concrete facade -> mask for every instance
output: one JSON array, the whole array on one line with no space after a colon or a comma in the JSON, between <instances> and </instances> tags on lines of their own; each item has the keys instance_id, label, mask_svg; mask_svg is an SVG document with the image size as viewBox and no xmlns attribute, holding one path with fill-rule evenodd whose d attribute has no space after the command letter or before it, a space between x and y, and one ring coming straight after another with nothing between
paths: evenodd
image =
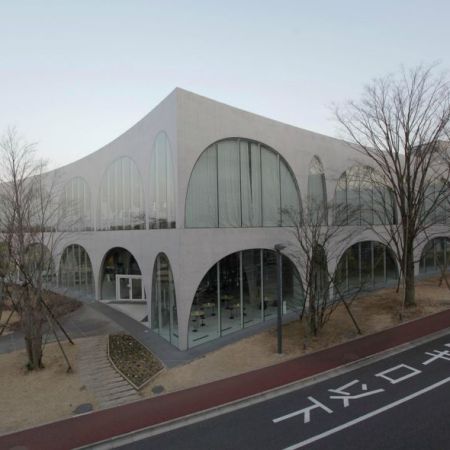
<instances>
[{"instance_id":1,"label":"concrete facade","mask_svg":"<svg viewBox=\"0 0 450 450\"><path fill-rule=\"evenodd\" d=\"M126 156L135 161L143 181L146 223L149 209L150 169L154 141L159 132L164 131L169 139L174 171L174 179L176 206L176 228L168 229L120 230L116 231L82 231L66 233L58 244L55 260L56 268L64 248L71 244L78 244L86 250L91 261L94 278L96 299L101 300L101 281L104 257L112 247L121 247L129 251L137 261L143 278L149 312L151 308L152 275L157 255L162 252L167 256L172 270L175 289L179 339L178 346L182 350L188 348L188 330L192 301L200 282L209 269L226 255L248 249L273 249L276 243L292 243L293 237L288 228L276 227L232 228L185 228L185 216L186 198L190 176L196 162L204 150L213 143L226 138L247 138L264 144L279 152L291 169L297 182L302 200L306 196L310 161L318 155L324 167L328 202L333 199L339 176L352 165L365 163L364 158L349 147L345 142L288 125L231 107L177 88L145 117L122 135L99 150L82 159L57 170L59 181L64 184L74 177L82 177L89 187L91 199L90 204L94 230L97 226L100 185L104 171L119 157ZM350 244L365 240L378 240L370 230L355 229ZM441 229L441 235L449 236L448 226ZM334 270L337 259L330 269Z\"/></svg>"}]
</instances>

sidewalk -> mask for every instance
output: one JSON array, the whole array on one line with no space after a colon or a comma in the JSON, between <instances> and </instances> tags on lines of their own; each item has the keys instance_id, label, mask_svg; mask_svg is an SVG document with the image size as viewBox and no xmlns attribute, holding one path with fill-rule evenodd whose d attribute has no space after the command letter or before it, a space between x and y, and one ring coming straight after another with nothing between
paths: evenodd
<instances>
[{"instance_id":1,"label":"sidewalk","mask_svg":"<svg viewBox=\"0 0 450 450\"><path fill-rule=\"evenodd\" d=\"M63 317L60 321L67 332L73 339L87 337L110 334L122 331L122 327L110 319L100 312L91 307L90 304L83 304L80 308L73 312ZM0 336L0 354L20 350L25 346L23 334L19 329L7 335ZM48 334L46 342L54 342L55 339L52 333ZM59 336L62 336L59 330ZM47 334L47 326L45 329Z\"/></svg>"},{"instance_id":2,"label":"sidewalk","mask_svg":"<svg viewBox=\"0 0 450 450\"><path fill-rule=\"evenodd\" d=\"M71 449L151 426L247 397L297 381L304 379L409 342L435 332L450 328L450 309L427 317L403 324L394 328L370 335L327 349L272 366L193 388L173 393L67 419L0 437L0 449L24 448L34 450Z\"/></svg>"}]
</instances>

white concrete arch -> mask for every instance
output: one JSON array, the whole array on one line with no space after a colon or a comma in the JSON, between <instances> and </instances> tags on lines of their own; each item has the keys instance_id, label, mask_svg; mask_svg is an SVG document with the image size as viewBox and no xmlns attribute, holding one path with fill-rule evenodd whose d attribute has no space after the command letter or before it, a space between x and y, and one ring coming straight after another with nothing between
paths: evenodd
<instances>
[{"instance_id":1,"label":"white concrete arch","mask_svg":"<svg viewBox=\"0 0 450 450\"><path fill-rule=\"evenodd\" d=\"M418 238L419 242L415 248L415 258L414 258L417 263L420 262L424 249L427 245L427 244L435 239L450 239L450 230L446 227L442 227L438 226L432 233L428 232L426 236L422 233Z\"/></svg>"},{"instance_id":2,"label":"white concrete arch","mask_svg":"<svg viewBox=\"0 0 450 450\"><path fill-rule=\"evenodd\" d=\"M201 257L192 262L197 268L195 278L190 277L188 287L187 282L179 284L179 290L177 290L177 298L190 299L179 303L178 315L179 325L180 348L184 349L187 348L187 343L189 320L192 307L196 293L202 281L208 272L219 262L224 260L228 257L252 250L266 250L275 254L274 245L249 245L241 244L241 247L231 246L226 250L219 253L216 256L207 258L207 262L201 263L201 269L195 263L202 259ZM298 265L298 261L294 260L289 253L283 251L283 256L290 262L297 273L303 291L303 276Z\"/></svg>"},{"instance_id":3,"label":"white concrete arch","mask_svg":"<svg viewBox=\"0 0 450 450\"><path fill-rule=\"evenodd\" d=\"M127 273L121 272L122 273L111 272L110 275L114 275L109 282L111 284L110 288L115 290L115 274L122 274L139 275L143 276L142 270L138 260L134 254L126 248L122 246L118 245L119 246L114 246L108 249L103 255L99 269L97 273L97 291L99 294L99 299L105 299L107 294L103 285L103 280L105 273L105 265L107 257L111 257L114 255L112 252L116 251L118 255L123 255L123 257L128 259L127 263L130 264L128 268ZM111 298L112 292L108 292L110 299L114 299L115 295ZM148 293L146 290L146 296L148 300ZM136 264L134 266L133 259Z\"/></svg>"}]
</instances>

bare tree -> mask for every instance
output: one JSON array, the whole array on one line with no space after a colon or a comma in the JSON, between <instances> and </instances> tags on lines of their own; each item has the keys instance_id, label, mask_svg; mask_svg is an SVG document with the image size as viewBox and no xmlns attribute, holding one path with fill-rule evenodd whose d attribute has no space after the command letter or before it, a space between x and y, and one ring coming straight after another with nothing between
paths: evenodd
<instances>
[{"instance_id":1,"label":"bare tree","mask_svg":"<svg viewBox=\"0 0 450 450\"><path fill-rule=\"evenodd\" d=\"M380 218L376 222L386 243L392 247L399 264L404 285L404 306L415 305L414 250L426 230L434 223L432 218L448 197L449 171L447 146L443 142L448 136L450 116L450 93L448 81L442 76L435 75L435 66L419 66L409 70L402 69L396 77L391 75L373 80L364 90L361 98L335 109L335 114L353 148L367 157L378 177L374 181L379 193L377 199ZM396 211L396 218L391 211Z\"/></svg>"},{"instance_id":2,"label":"bare tree","mask_svg":"<svg viewBox=\"0 0 450 450\"><path fill-rule=\"evenodd\" d=\"M44 287L54 281L55 275L52 253L55 243L55 231L57 203L55 199L56 187L54 179L48 175L44 175L45 164L36 158L35 145L24 142L19 136L16 130L11 128L7 130L0 142L0 228L3 240L6 244L8 261L6 267L15 268L13 273L10 269L8 275L10 281L15 283L10 292L14 306L20 317L25 339L29 369L42 368L43 326L50 312L44 300Z\"/></svg>"},{"instance_id":3,"label":"bare tree","mask_svg":"<svg viewBox=\"0 0 450 450\"><path fill-rule=\"evenodd\" d=\"M300 319L306 318L311 335L316 336L329 320L338 305L343 304L350 316L358 332L361 332L355 319L350 309L350 305L363 287L364 283L350 294L340 289L340 282L337 278L337 272L330 270L331 263L337 259L338 253L341 249L346 247L351 237L350 229L336 224L328 225L328 213L332 205L327 205L323 202L317 202L312 198L308 198L302 216L292 211L282 211L289 216L296 243L296 249L290 249L291 258L297 260L302 270L302 277L305 301L300 315ZM346 207L345 215L351 213Z\"/></svg>"}]
</instances>

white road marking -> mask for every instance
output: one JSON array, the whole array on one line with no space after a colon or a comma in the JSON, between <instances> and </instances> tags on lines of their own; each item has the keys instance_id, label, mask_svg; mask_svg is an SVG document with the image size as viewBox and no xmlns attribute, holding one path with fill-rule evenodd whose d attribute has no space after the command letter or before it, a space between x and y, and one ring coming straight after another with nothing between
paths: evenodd
<instances>
[{"instance_id":1,"label":"white road marking","mask_svg":"<svg viewBox=\"0 0 450 450\"><path fill-rule=\"evenodd\" d=\"M449 382L450 382L450 376L444 379L396 401L386 405L378 409L331 429L305 440L285 448L284 450L295 450L317 441L321 439L336 433L384 412L404 403L410 400L426 393Z\"/></svg>"},{"instance_id":2,"label":"white road marking","mask_svg":"<svg viewBox=\"0 0 450 450\"><path fill-rule=\"evenodd\" d=\"M328 389L329 392L334 393L340 395L329 396L329 399L342 400L344 407L348 407L350 403L350 400L356 400L365 397L384 392L384 389L380 388L372 391L368 391L367 384L361 382L361 391L365 391L360 394L350 395L352 394L344 389L346 389L353 386L359 382L359 380L354 380L336 389Z\"/></svg>"},{"instance_id":3,"label":"white road marking","mask_svg":"<svg viewBox=\"0 0 450 450\"><path fill-rule=\"evenodd\" d=\"M436 360L441 359L445 360L450 361L450 351L448 350L442 351L434 350L431 352L426 352L424 353L433 357L431 358L421 364L426 365L427 365L435 361Z\"/></svg>"},{"instance_id":4,"label":"white road marking","mask_svg":"<svg viewBox=\"0 0 450 450\"><path fill-rule=\"evenodd\" d=\"M304 423L310 423L310 411L317 408L321 408L330 414L334 412L330 409L317 400L312 397L307 397L314 405L293 412L278 418L273 419L273 423L278 423L282 421L286 420L301 414L304 414Z\"/></svg>"},{"instance_id":5,"label":"white road marking","mask_svg":"<svg viewBox=\"0 0 450 450\"><path fill-rule=\"evenodd\" d=\"M399 364L399 365L376 374L375 375L376 377L380 377L385 379L387 380L392 384L396 384L416 375L420 374L422 371L419 370L405 364ZM396 378L397 379L387 376L386 374L390 373L403 368L405 368L411 371L402 377Z\"/></svg>"}]
</instances>

